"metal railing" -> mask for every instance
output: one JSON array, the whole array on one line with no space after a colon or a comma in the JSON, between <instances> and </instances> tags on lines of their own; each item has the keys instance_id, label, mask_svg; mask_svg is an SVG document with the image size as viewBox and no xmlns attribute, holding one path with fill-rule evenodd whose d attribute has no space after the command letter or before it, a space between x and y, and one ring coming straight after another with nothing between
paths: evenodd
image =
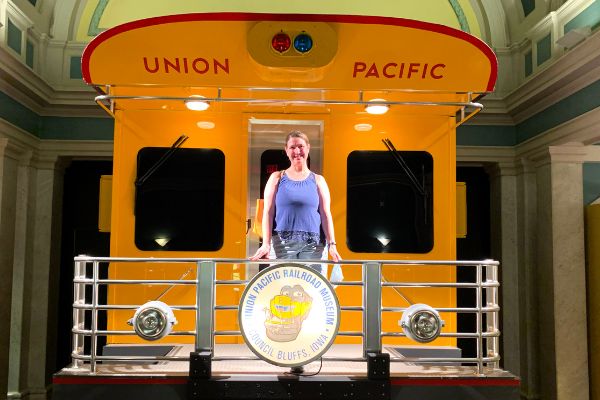
<instances>
[{"instance_id":1,"label":"metal railing","mask_svg":"<svg viewBox=\"0 0 600 400\"><path fill-rule=\"evenodd\" d=\"M216 271L220 266L235 264L244 265L256 263L245 259L163 258L119 258L79 256L75 259L72 343L72 368L80 369L82 373L95 373L99 362L109 362L145 363L149 361L190 361L189 355L177 356L115 356L100 355L98 349L98 338L112 336L136 336L135 330L99 329L98 313L113 310L132 310L132 314L141 304L101 304L99 298L100 288L115 285L150 285L155 286L192 285L195 289L195 305L168 304L173 311L195 311L195 330L174 330L169 336L193 336L195 351L210 351L213 361L232 360L260 360L255 356L214 356L215 336L241 336L240 330L215 330L215 311L220 310L238 310L238 305L215 305L215 288L220 285L245 285L249 280L216 280ZM362 279L357 281L330 282L334 285L362 287L362 306L340 304L341 311L362 311L362 331L339 331L338 336L362 337L362 357L322 357L326 361L366 361L366 354L383 352L382 338L406 336L399 327L397 331L382 331L382 316L386 313L402 313L409 307L396 307L382 306L382 289L390 287L397 291L405 302L410 301L399 291L403 288L434 288L473 289L475 293L475 307L434 307L437 312L476 314L476 328L473 332L442 331L440 337L476 340L476 357L402 357L390 355L390 362L426 364L439 363L462 365L468 364L476 365L478 375L485 375L486 367L491 371L499 367L499 335L498 274L499 262L491 260L471 261L388 260L343 260L343 266L362 265ZM150 263L195 264L196 272L194 279L117 279L101 278L101 269L109 267L110 263ZM401 268L439 267L475 268L475 282L390 282L383 279L382 270L383 265ZM301 259L301 263L334 264L330 261ZM268 260L269 264L288 264L291 260Z\"/></svg>"}]
</instances>

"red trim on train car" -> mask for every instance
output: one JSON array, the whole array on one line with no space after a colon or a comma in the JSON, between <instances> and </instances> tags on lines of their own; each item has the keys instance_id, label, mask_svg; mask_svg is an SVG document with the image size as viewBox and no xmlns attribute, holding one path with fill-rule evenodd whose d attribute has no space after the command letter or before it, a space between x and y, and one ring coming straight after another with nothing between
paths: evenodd
<instances>
[{"instance_id":1,"label":"red trim on train car","mask_svg":"<svg viewBox=\"0 0 600 400\"><path fill-rule=\"evenodd\" d=\"M520 380L516 378L486 378L474 379L452 378L428 378L430 379L417 378L413 379L409 378L391 378L389 382L393 385L406 386L520 386Z\"/></svg>"},{"instance_id":2,"label":"red trim on train car","mask_svg":"<svg viewBox=\"0 0 600 400\"><path fill-rule=\"evenodd\" d=\"M433 23L402 18L373 16L346 15L308 14L279 14L257 13L193 13L154 17L125 23L109 29L101 33L92 40L84 50L82 58L82 72L83 80L89 84L93 84L89 69L89 62L91 54L98 45L112 37L124 32L145 27L176 22L205 21L293 21L349 23L364 24L379 24L397 26L401 26L435 32L462 39L472 44L485 54L490 61L491 67L490 75L487 86L487 91L493 91L497 76L497 60L491 48L483 41L463 31L443 25Z\"/></svg>"},{"instance_id":3,"label":"red trim on train car","mask_svg":"<svg viewBox=\"0 0 600 400\"><path fill-rule=\"evenodd\" d=\"M182 385L188 383L188 378L180 378L148 377L140 378L142 377L88 377L84 376L80 377L76 376L55 376L53 379L53 384L74 385L90 385L94 384L99 385L119 385L128 384L132 385L147 384L174 385Z\"/></svg>"},{"instance_id":4,"label":"red trim on train car","mask_svg":"<svg viewBox=\"0 0 600 400\"><path fill-rule=\"evenodd\" d=\"M53 377L53 384L72 385L120 385L127 384L131 385L150 384L173 385L183 385L188 383L188 378L142 377L98 377L76 376L60 376L58 377ZM390 378L391 385L404 386L500 386L515 387L520 385L520 380L515 378L489 378L473 379L451 378L431 378L427 379L419 378Z\"/></svg>"}]
</instances>

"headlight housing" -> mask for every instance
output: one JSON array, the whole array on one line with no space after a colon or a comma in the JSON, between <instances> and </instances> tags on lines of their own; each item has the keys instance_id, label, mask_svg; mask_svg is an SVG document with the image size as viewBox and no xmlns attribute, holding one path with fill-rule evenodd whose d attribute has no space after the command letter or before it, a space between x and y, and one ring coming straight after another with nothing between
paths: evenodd
<instances>
[{"instance_id":1,"label":"headlight housing","mask_svg":"<svg viewBox=\"0 0 600 400\"><path fill-rule=\"evenodd\" d=\"M399 323L407 337L421 343L427 343L433 341L440 335L444 322L437 311L431 307L425 304L414 304L405 310Z\"/></svg>"},{"instance_id":2,"label":"headlight housing","mask_svg":"<svg viewBox=\"0 0 600 400\"><path fill-rule=\"evenodd\" d=\"M137 335L146 340L151 341L158 340L168 335L172 330L173 325L178 323L171 308L166 304L160 301L150 301L139 307L132 318L127 323L133 326Z\"/></svg>"}]
</instances>

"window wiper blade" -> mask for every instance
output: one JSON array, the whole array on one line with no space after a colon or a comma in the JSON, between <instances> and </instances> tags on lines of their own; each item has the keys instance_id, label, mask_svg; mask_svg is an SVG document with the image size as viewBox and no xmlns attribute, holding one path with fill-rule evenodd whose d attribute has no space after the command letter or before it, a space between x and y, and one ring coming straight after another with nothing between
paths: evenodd
<instances>
[{"instance_id":1,"label":"window wiper blade","mask_svg":"<svg viewBox=\"0 0 600 400\"><path fill-rule=\"evenodd\" d=\"M401 155L396 149L390 139L386 138L381 140L388 149L406 174L409 179L413 185L421 195L426 196L426 192L424 184L419 182L417 178L412 171Z\"/></svg>"},{"instance_id":2,"label":"window wiper blade","mask_svg":"<svg viewBox=\"0 0 600 400\"><path fill-rule=\"evenodd\" d=\"M161 157L161 158L154 163L146 172L142 177L135 181L135 185L138 187L142 186L155 171L166 161L172 156L177 149L181 147L181 145L188 139L188 135L182 134Z\"/></svg>"}]
</instances>

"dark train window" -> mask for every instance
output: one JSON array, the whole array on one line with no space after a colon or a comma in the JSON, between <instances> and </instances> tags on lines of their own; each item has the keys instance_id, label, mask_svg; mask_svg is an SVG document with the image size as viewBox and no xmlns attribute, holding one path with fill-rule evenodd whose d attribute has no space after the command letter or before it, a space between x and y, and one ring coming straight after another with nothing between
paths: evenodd
<instances>
[{"instance_id":1,"label":"dark train window","mask_svg":"<svg viewBox=\"0 0 600 400\"><path fill-rule=\"evenodd\" d=\"M433 158L429 153L421 151L397 151L394 155L393 151L353 151L347 158L347 244L350 250L360 253L428 253L433 247Z\"/></svg>"},{"instance_id":2,"label":"dark train window","mask_svg":"<svg viewBox=\"0 0 600 400\"><path fill-rule=\"evenodd\" d=\"M146 147L138 152L135 204L135 244L141 250L192 251L216 251L222 247L224 231L224 198L225 158L223 152L217 149L209 149Z\"/></svg>"}]
</instances>

